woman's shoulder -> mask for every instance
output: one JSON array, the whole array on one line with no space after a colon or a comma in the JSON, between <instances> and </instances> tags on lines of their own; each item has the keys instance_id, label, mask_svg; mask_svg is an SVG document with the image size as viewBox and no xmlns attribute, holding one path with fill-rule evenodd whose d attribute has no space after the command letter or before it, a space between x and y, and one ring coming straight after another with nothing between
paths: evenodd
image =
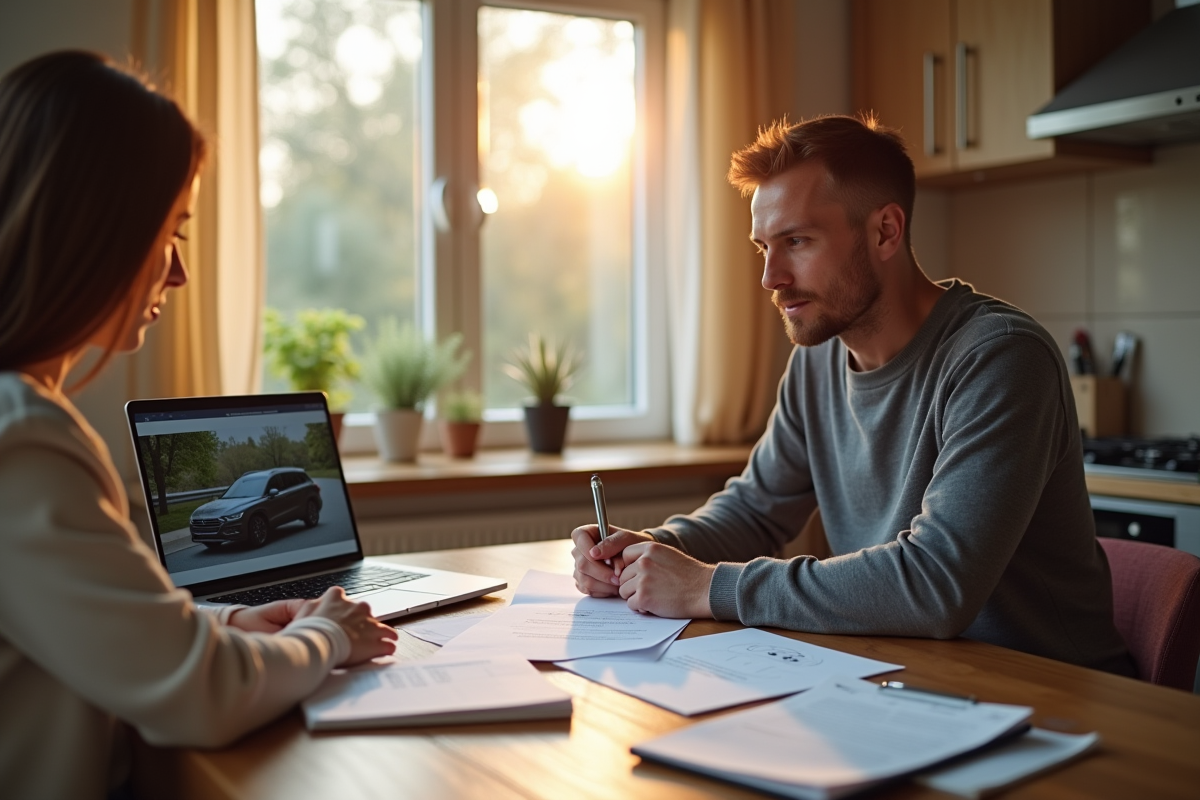
<instances>
[{"instance_id":1,"label":"woman's shoulder","mask_svg":"<svg viewBox=\"0 0 1200 800\"><path fill-rule=\"evenodd\" d=\"M67 400L58 398L49 391L19 372L0 372L0 442L10 443L13 439L58 439L65 436L73 439L84 432L77 414Z\"/></svg>"},{"instance_id":2,"label":"woman's shoulder","mask_svg":"<svg viewBox=\"0 0 1200 800\"><path fill-rule=\"evenodd\" d=\"M83 417L66 398L59 397L19 372L0 372L0 458L7 451L30 448L56 452L84 465L105 485L108 493L116 498L120 492L107 448Z\"/></svg>"},{"instance_id":3,"label":"woman's shoulder","mask_svg":"<svg viewBox=\"0 0 1200 800\"><path fill-rule=\"evenodd\" d=\"M33 423L50 424L66 428L74 425L75 421L72 414L54 398L52 394L21 373L17 372L0 372L0 434Z\"/></svg>"}]
</instances>

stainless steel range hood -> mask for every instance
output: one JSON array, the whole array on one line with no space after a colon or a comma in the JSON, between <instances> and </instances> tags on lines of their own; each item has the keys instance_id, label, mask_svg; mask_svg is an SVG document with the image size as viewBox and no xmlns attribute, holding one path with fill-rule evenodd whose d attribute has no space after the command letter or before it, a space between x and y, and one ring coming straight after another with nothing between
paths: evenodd
<instances>
[{"instance_id":1,"label":"stainless steel range hood","mask_svg":"<svg viewBox=\"0 0 1200 800\"><path fill-rule=\"evenodd\" d=\"M1085 141L1138 146L1200 141L1200 4L1175 8L1147 27L1062 90L1051 102L1027 119L1027 135L1032 139L1065 136Z\"/></svg>"}]
</instances>

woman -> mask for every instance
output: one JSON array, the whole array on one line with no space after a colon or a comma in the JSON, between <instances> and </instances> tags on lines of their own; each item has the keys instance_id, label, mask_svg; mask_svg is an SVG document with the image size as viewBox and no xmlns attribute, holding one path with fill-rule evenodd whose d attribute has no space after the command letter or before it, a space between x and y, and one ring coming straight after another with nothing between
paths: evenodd
<instances>
[{"instance_id":1,"label":"woman","mask_svg":"<svg viewBox=\"0 0 1200 800\"><path fill-rule=\"evenodd\" d=\"M126 497L106 447L66 397L66 375L90 347L102 354L84 380L92 378L115 353L136 351L171 291L189 278L175 247L194 202L206 142L174 103L97 55L64 51L34 59L0 79L0 520L0 794L24 798L100 798L123 779L120 719L134 726L150 743L218 747L279 715L317 687L333 666L357 663L392 652L394 632L335 588L318 600L223 609L219 616L196 610L187 593L175 588L130 521Z\"/></svg>"}]
</instances>

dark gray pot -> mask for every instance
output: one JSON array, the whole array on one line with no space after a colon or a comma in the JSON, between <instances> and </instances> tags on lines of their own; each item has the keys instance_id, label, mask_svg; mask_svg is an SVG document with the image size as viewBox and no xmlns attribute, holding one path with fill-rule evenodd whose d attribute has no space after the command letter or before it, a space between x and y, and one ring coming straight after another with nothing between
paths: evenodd
<instances>
[{"instance_id":1,"label":"dark gray pot","mask_svg":"<svg viewBox=\"0 0 1200 800\"><path fill-rule=\"evenodd\" d=\"M563 449L570 408L570 406L546 405L524 407L526 427L530 448L534 453L560 454Z\"/></svg>"}]
</instances>

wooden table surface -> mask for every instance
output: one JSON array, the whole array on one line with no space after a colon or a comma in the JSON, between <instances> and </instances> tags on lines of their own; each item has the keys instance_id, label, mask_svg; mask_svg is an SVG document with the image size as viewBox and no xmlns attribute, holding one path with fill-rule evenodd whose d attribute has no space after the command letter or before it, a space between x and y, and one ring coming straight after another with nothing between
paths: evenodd
<instances>
[{"instance_id":1,"label":"wooden table surface","mask_svg":"<svg viewBox=\"0 0 1200 800\"><path fill-rule=\"evenodd\" d=\"M296 711L221 751L138 749L134 774L145 797L240 798L259 800L310 798L542 798L549 800L572 798L671 800L702 798L760 798L764 795L661 766L642 763L629 752L631 745L722 712L687 719L548 665L540 665L547 677L576 698L571 720L315 734L307 733ZM1032 705L1034 725L1070 732L1099 731L1103 740L1097 753L1005 792L1007 798L1200 798L1200 697L976 642L799 634L776 631L800 640L906 666L905 670L887 675L918 685L975 694L986 701ZM569 541L551 541L403 555L397 561L506 578L510 586L504 593L452 606L439 614L466 614L498 608L506 603L527 568L569 571ZM872 792L869 797L946 797L906 782ZM402 633L398 649L404 658L419 658L437 648ZM683 637L735 630L736 624L691 622Z\"/></svg>"}]
</instances>

